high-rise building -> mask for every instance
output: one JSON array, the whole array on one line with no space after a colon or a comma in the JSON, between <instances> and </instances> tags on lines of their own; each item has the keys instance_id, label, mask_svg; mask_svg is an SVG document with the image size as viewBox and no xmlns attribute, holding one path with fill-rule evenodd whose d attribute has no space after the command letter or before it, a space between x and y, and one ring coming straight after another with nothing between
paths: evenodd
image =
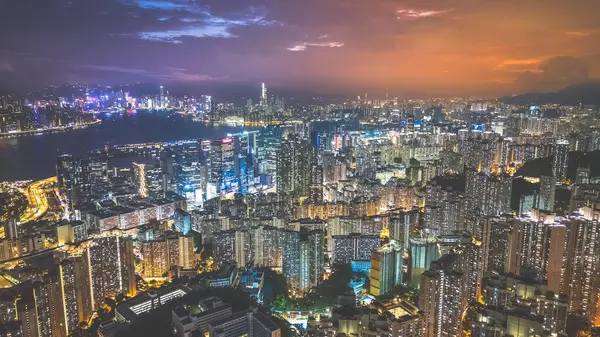
<instances>
[{"instance_id":1,"label":"high-rise building","mask_svg":"<svg viewBox=\"0 0 600 337\"><path fill-rule=\"evenodd\" d=\"M295 136L291 136L282 142L281 147L277 156L277 194L281 197L288 195L298 198L310 196L311 176L313 165L316 165L315 151L308 139L301 139Z\"/></svg>"},{"instance_id":2,"label":"high-rise building","mask_svg":"<svg viewBox=\"0 0 600 337\"><path fill-rule=\"evenodd\" d=\"M333 236L340 235L347 235L352 233L356 233L363 234L360 230L361 226L361 218L355 217L335 217L328 219L327 232L327 251L331 253L333 250Z\"/></svg>"},{"instance_id":3,"label":"high-rise building","mask_svg":"<svg viewBox=\"0 0 600 337\"><path fill-rule=\"evenodd\" d=\"M424 317L423 332L421 336L431 337L452 336L462 336L462 315L468 304L468 296L465 290L467 284L465 274L458 267L459 256L452 254L446 254L436 261L432 262L431 268L424 273L421 282L419 294L419 309L424 312Z\"/></svg>"},{"instance_id":4,"label":"high-rise building","mask_svg":"<svg viewBox=\"0 0 600 337\"><path fill-rule=\"evenodd\" d=\"M300 241L300 284L299 288L304 291L316 286L322 282L325 267L324 256L325 251L324 234L323 230L312 230L306 234L307 236Z\"/></svg>"},{"instance_id":5,"label":"high-rise building","mask_svg":"<svg viewBox=\"0 0 600 337\"><path fill-rule=\"evenodd\" d=\"M600 254L600 226L597 221L598 217L598 212L594 211L590 208L584 208L584 217L578 217L574 216L569 218L566 223L568 231L568 241L564 257L566 261L563 280L561 284L560 290L568 295L569 301L569 312L578 311L583 313L590 321L595 323L600 317L600 276L600 266L597 259Z\"/></svg>"},{"instance_id":6,"label":"high-rise building","mask_svg":"<svg viewBox=\"0 0 600 337\"><path fill-rule=\"evenodd\" d=\"M508 218L494 217L485 217L482 222L482 242L483 264L483 270L488 271L493 271L497 273L509 273L516 270L516 255L514 252L516 249L516 233L513 233L513 224L512 219Z\"/></svg>"},{"instance_id":7,"label":"high-rise building","mask_svg":"<svg viewBox=\"0 0 600 337\"><path fill-rule=\"evenodd\" d=\"M169 271L170 267L179 265L179 242L177 238L164 238L159 240L145 241L140 243L140 250L143 257L143 274L145 278L157 278L164 277Z\"/></svg>"},{"instance_id":8,"label":"high-rise building","mask_svg":"<svg viewBox=\"0 0 600 337\"><path fill-rule=\"evenodd\" d=\"M138 195L143 198L154 197L160 197L164 196L163 183L163 176L162 171L159 165L139 163L132 162L134 179L134 184Z\"/></svg>"},{"instance_id":9,"label":"high-rise building","mask_svg":"<svg viewBox=\"0 0 600 337\"><path fill-rule=\"evenodd\" d=\"M277 169L277 157L281 143L281 128L274 126L265 126L259 133L257 140L257 145L256 156L258 160L255 164L255 168L258 170L258 174L261 178L261 184L272 186L276 183Z\"/></svg>"},{"instance_id":10,"label":"high-rise building","mask_svg":"<svg viewBox=\"0 0 600 337\"><path fill-rule=\"evenodd\" d=\"M532 208L538 208L539 196L536 190L534 192L530 194L526 194L521 196L519 202L519 207L517 211L517 214L525 214L531 212Z\"/></svg>"},{"instance_id":11,"label":"high-rise building","mask_svg":"<svg viewBox=\"0 0 600 337\"><path fill-rule=\"evenodd\" d=\"M21 256L22 250L21 243L21 239L0 239L0 261L4 261L15 258Z\"/></svg>"},{"instance_id":12,"label":"high-rise building","mask_svg":"<svg viewBox=\"0 0 600 337\"><path fill-rule=\"evenodd\" d=\"M81 185L78 186L81 192L81 196L84 201L88 201L100 199L103 199L108 196L109 192L108 167L107 159L103 155L89 154L81 159Z\"/></svg>"},{"instance_id":13,"label":"high-rise building","mask_svg":"<svg viewBox=\"0 0 600 337\"><path fill-rule=\"evenodd\" d=\"M287 281L289 289L299 289L300 285L299 274L300 276L300 232L295 231L285 230L282 251L283 255L282 268L282 272Z\"/></svg>"},{"instance_id":14,"label":"high-rise building","mask_svg":"<svg viewBox=\"0 0 600 337\"><path fill-rule=\"evenodd\" d=\"M5 239L8 239L13 240L18 238L19 237L19 233L17 224L18 220L17 217L12 217L14 218L9 218L2 222L3 227L5 235Z\"/></svg>"},{"instance_id":15,"label":"high-rise building","mask_svg":"<svg viewBox=\"0 0 600 337\"><path fill-rule=\"evenodd\" d=\"M256 139L256 131L250 132L246 131L240 134L233 135L235 156L235 170L236 178L239 183L239 193L246 195L254 183L255 169L254 165L255 147L250 143Z\"/></svg>"},{"instance_id":16,"label":"high-rise building","mask_svg":"<svg viewBox=\"0 0 600 337\"><path fill-rule=\"evenodd\" d=\"M113 296L122 293L132 296L136 294L135 263L133 251L133 243L131 239L115 236L96 238L89 245L89 257L91 270L92 290L95 308L101 306L106 296Z\"/></svg>"},{"instance_id":17,"label":"high-rise building","mask_svg":"<svg viewBox=\"0 0 600 337\"><path fill-rule=\"evenodd\" d=\"M207 172L207 199L217 196L216 193L222 192L226 193L231 192L238 192L239 186L239 182L236 175L235 164L235 146L233 138L230 137L221 139L202 142L202 148L206 164Z\"/></svg>"},{"instance_id":18,"label":"high-rise building","mask_svg":"<svg viewBox=\"0 0 600 337\"><path fill-rule=\"evenodd\" d=\"M311 166L311 172L310 191L309 198L311 202L316 203L323 203L323 192L324 188L323 183L323 167L315 164Z\"/></svg>"},{"instance_id":19,"label":"high-rise building","mask_svg":"<svg viewBox=\"0 0 600 337\"><path fill-rule=\"evenodd\" d=\"M83 184L83 180L80 160L69 154L65 154L58 156L56 166L58 187L60 192L66 199L70 212L73 212L77 203L81 200L81 193L79 187Z\"/></svg>"},{"instance_id":20,"label":"high-rise building","mask_svg":"<svg viewBox=\"0 0 600 337\"><path fill-rule=\"evenodd\" d=\"M34 294L36 307L37 309L39 336L55 337L54 336L67 337L66 322L66 314L60 281L56 270L52 270L50 274L46 275L41 282L37 282L34 286Z\"/></svg>"},{"instance_id":21,"label":"high-rise building","mask_svg":"<svg viewBox=\"0 0 600 337\"><path fill-rule=\"evenodd\" d=\"M485 304L486 310L479 315L471 324L472 336L509 336L521 337L545 335L562 335L566 333L567 309L567 296L547 290L544 284L531 279L525 275L501 274L484 278L486 290L481 298Z\"/></svg>"},{"instance_id":22,"label":"high-rise building","mask_svg":"<svg viewBox=\"0 0 600 337\"><path fill-rule=\"evenodd\" d=\"M532 213L532 218L520 218L516 219L517 250L513 253L517 255L517 263L521 271L526 270L533 274L538 281L542 281L546 279L547 275L547 258L549 249L551 225L553 224L553 213L547 221L539 219L534 215L537 213ZM515 271L519 274L519 269Z\"/></svg>"},{"instance_id":23,"label":"high-rise building","mask_svg":"<svg viewBox=\"0 0 600 337\"><path fill-rule=\"evenodd\" d=\"M449 233L453 231L461 229L464 225L465 209L467 205L465 198L459 195L457 191L434 183L426 187L427 194L426 201L423 217L424 219L424 228L427 235L436 236L434 235Z\"/></svg>"},{"instance_id":24,"label":"high-rise building","mask_svg":"<svg viewBox=\"0 0 600 337\"><path fill-rule=\"evenodd\" d=\"M317 285L323 280L324 266L324 255L325 251L324 232L321 230L313 230L308 232L286 231L285 232L286 236L283 247L283 273L286 278L291 289L293 289L304 292Z\"/></svg>"},{"instance_id":25,"label":"high-rise building","mask_svg":"<svg viewBox=\"0 0 600 337\"><path fill-rule=\"evenodd\" d=\"M78 323L86 321L91 317L94 311L91 289L90 269L88 257L89 252L86 248L82 255L70 257L60 262L58 274L62 296L65 319L65 331L70 334L78 327Z\"/></svg>"},{"instance_id":26,"label":"high-rise building","mask_svg":"<svg viewBox=\"0 0 600 337\"><path fill-rule=\"evenodd\" d=\"M402 280L403 264L403 256L404 250L396 241L390 241L389 243L373 250L371 258L370 287L370 293L375 296L383 295L389 292L395 287L401 284Z\"/></svg>"},{"instance_id":27,"label":"high-rise building","mask_svg":"<svg viewBox=\"0 0 600 337\"><path fill-rule=\"evenodd\" d=\"M283 248L287 233L284 229L278 228L271 226L257 226L252 228L252 249L255 266L260 267L281 268L283 264Z\"/></svg>"},{"instance_id":28,"label":"high-rise building","mask_svg":"<svg viewBox=\"0 0 600 337\"><path fill-rule=\"evenodd\" d=\"M589 184L590 173L590 169L588 168L578 167L576 173L576 178L575 183L579 185L580 184Z\"/></svg>"},{"instance_id":29,"label":"high-rise building","mask_svg":"<svg viewBox=\"0 0 600 337\"><path fill-rule=\"evenodd\" d=\"M180 209L176 209L175 211L174 218L174 226L176 231L183 234L183 235L187 235L191 230L191 217L190 213L187 212Z\"/></svg>"},{"instance_id":30,"label":"high-rise building","mask_svg":"<svg viewBox=\"0 0 600 337\"><path fill-rule=\"evenodd\" d=\"M260 105L267 105L268 103L267 91L267 87L266 87L265 83L262 83L261 88L261 94L260 101Z\"/></svg>"},{"instance_id":31,"label":"high-rise building","mask_svg":"<svg viewBox=\"0 0 600 337\"><path fill-rule=\"evenodd\" d=\"M427 238L422 238L418 237L409 239L410 265L410 280L411 284L417 285L420 283L421 275L430 268L430 263L438 259L440 255L438 247L434 238L429 237Z\"/></svg>"},{"instance_id":32,"label":"high-rise building","mask_svg":"<svg viewBox=\"0 0 600 337\"><path fill-rule=\"evenodd\" d=\"M249 264L252 259L251 243L249 230L230 230L222 231L215 233L213 242L215 259L219 264L232 263L236 263L241 268Z\"/></svg>"},{"instance_id":33,"label":"high-rise building","mask_svg":"<svg viewBox=\"0 0 600 337\"><path fill-rule=\"evenodd\" d=\"M557 176L548 176L542 175L540 179L540 194L538 200L539 204L537 208L547 211L552 212L554 211L555 199L555 195L557 180Z\"/></svg>"},{"instance_id":34,"label":"high-rise building","mask_svg":"<svg viewBox=\"0 0 600 337\"><path fill-rule=\"evenodd\" d=\"M38 324L38 319L36 303L32 295L27 295L20 299L16 301L16 306L18 315L18 319L21 325L22 335L24 337L32 337L51 336L49 335L43 335L39 333Z\"/></svg>"},{"instance_id":35,"label":"high-rise building","mask_svg":"<svg viewBox=\"0 0 600 337\"><path fill-rule=\"evenodd\" d=\"M417 209L413 211L403 212L399 214L394 215L390 218L389 227L389 234L390 238L398 242L405 249L409 249L409 239L414 228L418 227L419 221L420 213Z\"/></svg>"},{"instance_id":36,"label":"high-rise building","mask_svg":"<svg viewBox=\"0 0 600 337\"><path fill-rule=\"evenodd\" d=\"M484 173L471 170L465 171L465 196L468 198L473 209L477 209L484 215L494 215L509 214L511 211L510 203L512 190L512 178L508 175L489 175Z\"/></svg>"},{"instance_id":37,"label":"high-rise building","mask_svg":"<svg viewBox=\"0 0 600 337\"><path fill-rule=\"evenodd\" d=\"M353 233L348 235L337 235L332 237L333 242L332 261L335 264L347 264L354 260L370 260L372 251L380 246L380 238L376 235L362 235L357 233Z\"/></svg>"},{"instance_id":38,"label":"high-rise building","mask_svg":"<svg viewBox=\"0 0 600 337\"><path fill-rule=\"evenodd\" d=\"M552 175L556 177L558 183L562 184L567 178L567 173L569 157L570 145L568 140L558 139L554 145L554 152L552 164Z\"/></svg>"},{"instance_id":39,"label":"high-rise building","mask_svg":"<svg viewBox=\"0 0 600 337\"><path fill-rule=\"evenodd\" d=\"M186 199L186 210L193 210L198 208L202 208L204 200L203 172L204 168L199 162L187 162L182 160L181 162L175 164L173 175L169 174L165 174L165 190L170 191L175 191Z\"/></svg>"},{"instance_id":40,"label":"high-rise building","mask_svg":"<svg viewBox=\"0 0 600 337\"><path fill-rule=\"evenodd\" d=\"M192 211L191 214L191 223L192 229L196 232L201 234L203 244L208 244L212 242L213 238L213 234L221 230L221 223L219 219L211 218L209 216L206 212Z\"/></svg>"},{"instance_id":41,"label":"high-rise building","mask_svg":"<svg viewBox=\"0 0 600 337\"><path fill-rule=\"evenodd\" d=\"M184 269L191 269L195 267L195 248L193 238L192 236L179 236L178 240L178 244L179 260L178 266Z\"/></svg>"}]
</instances>

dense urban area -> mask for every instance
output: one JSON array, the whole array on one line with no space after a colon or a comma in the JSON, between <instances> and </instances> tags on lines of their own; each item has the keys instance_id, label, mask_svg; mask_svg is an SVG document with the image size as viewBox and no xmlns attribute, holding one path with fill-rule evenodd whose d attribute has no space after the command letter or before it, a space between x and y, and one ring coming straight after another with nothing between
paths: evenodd
<instances>
[{"instance_id":1,"label":"dense urban area","mask_svg":"<svg viewBox=\"0 0 600 337\"><path fill-rule=\"evenodd\" d=\"M597 336L600 317L600 113L597 106L521 105L499 99L455 98L404 100L385 95L375 100L368 94L331 103L319 97L306 102L272 95L263 82L253 97L230 103L205 95L173 95L166 87L132 86L117 87L73 85L52 87L25 95L7 94L0 98L0 137L12 141L96 127L105 122L100 116L156 114L211 126L229 125L240 131L215 138L176 139L162 142L114 144L88 149L86 154L58 153L55 174L30 180L0 182L0 336L22 337L98 336L323 337L457 337Z\"/></svg>"}]
</instances>

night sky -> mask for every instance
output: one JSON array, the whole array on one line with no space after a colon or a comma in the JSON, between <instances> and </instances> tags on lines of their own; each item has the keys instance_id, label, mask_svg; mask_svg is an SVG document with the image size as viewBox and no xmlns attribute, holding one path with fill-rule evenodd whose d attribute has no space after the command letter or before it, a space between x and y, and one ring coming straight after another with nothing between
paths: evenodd
<instances>
[{"instance_id":1,"label":"night sky","mask_svg":"<svg viewBox=\"0 0 600 337\"><path fill-rule=\"evenodd\" d=\"M374 96L388 92L392 95L495 95L534 91L539 92L556 90L566 86L600 79L600 0L564 0L206 0L0 0L0 87L12 89L38 88L46 85L73 82L108 84L143 82L162 84L200 86L257 86L266 81L271 88L328 93L359 95L366 92Z\"/></svg>"}]
</instances>

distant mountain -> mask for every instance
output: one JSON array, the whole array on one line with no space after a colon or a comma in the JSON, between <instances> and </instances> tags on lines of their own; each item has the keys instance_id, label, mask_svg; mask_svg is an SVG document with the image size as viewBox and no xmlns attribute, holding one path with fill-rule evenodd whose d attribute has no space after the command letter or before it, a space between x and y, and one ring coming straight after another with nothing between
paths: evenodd
<instances>
[{"instance_id":1,"label":"distant mountain","mask_svg":"<svg viewBox=\"0 0 600 337\"><path fill-rule=\"evenodd\" d=\"M523 105L536 104L547 104L576 105L580 104L587 105L600 105L600 83L591 83L587 84L584 84L569 86L557 92L551 93L528 93L520 95L503 97L501 100L506 103L511 104L519 104Z\"/></svg>"}]
</instances>

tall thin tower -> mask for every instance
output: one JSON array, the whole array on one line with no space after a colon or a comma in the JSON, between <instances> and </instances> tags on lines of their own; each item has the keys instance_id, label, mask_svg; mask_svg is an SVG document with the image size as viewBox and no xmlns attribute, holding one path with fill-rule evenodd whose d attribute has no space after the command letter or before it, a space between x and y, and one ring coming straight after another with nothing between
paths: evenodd
<instances>
[{"instance_id":1,"label":"tall thin tower","mask_svg":"<svg viewBox=\"0 0 600 337\"><path fill-rule=\"evenodd\" d=\"M261 95L260 104L262 105L266 105L267 103L267 89L265 84L263 81L262 86Z\"/></svg>"},{"instance_id":2,"label":"tall thin tower","mask_svg":"<svg viewBox=\"0 0 600 337\"><path fill-rule=\"evenodd\" d=\"M162 108L166 106L165 102L164 87L162 86L160 86L160 107Z\"/></svg>"}]
</instances>

